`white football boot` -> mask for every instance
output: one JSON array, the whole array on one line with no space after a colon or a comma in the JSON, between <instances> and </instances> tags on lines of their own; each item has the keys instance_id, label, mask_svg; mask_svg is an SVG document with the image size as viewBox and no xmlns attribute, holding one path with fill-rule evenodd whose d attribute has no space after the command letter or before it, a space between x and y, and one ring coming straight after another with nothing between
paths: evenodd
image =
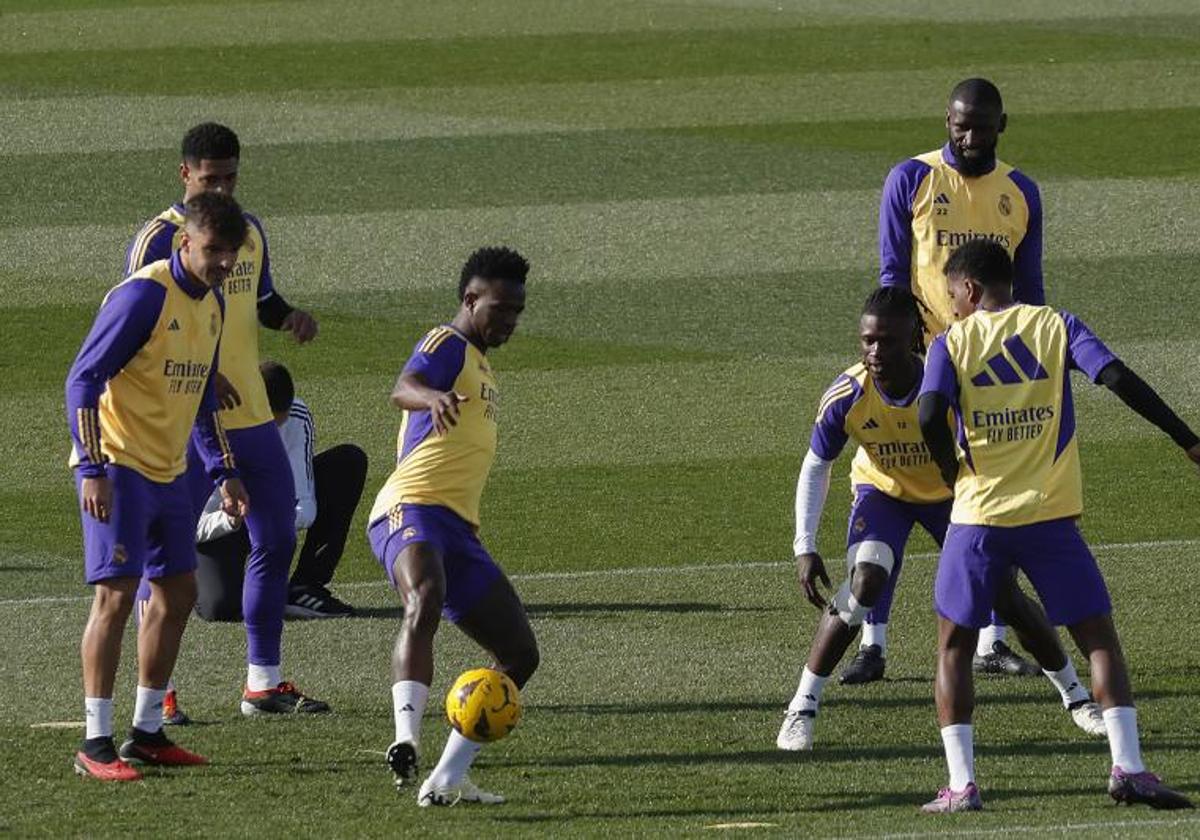
<instances>
[{"instance_id":1,"label":"white football boot","mask_svg":"<svg viewBox=\"0 0 1200 840\"><path fill-rule=\"evenodd\" d=\"M787 711L776 742L778 748L787 751L800 751L813 750L813 737L812 733L815 711Z\"/></svg>"},{"instance_id":2,"label":"white football boot","mask_svg":"<svg viewBox=\"0 0 1200 840\"><path fill-rule=\"evenodd\" d=\"M1100 705L1094 701L1087 701L1075 706L1069 710L1073 721L1075 725L1089 735L1097 737L1108 737Z\"/></svg>"},{"instance_id":3,"label":"white football boot","mask_svg":"<svg viewBox=\"0 0 1200 840\"><path fill-rule=\"evenodd\" d=\"M439 806L446 807L453 806L461 802L491 805L502 804L507 800L501 795L482 790L465 777L457 786L435 786L431 784L431 779L427 779L421 786L418 796L418 805L422 807Z\"/></svg>"}]
</instances>

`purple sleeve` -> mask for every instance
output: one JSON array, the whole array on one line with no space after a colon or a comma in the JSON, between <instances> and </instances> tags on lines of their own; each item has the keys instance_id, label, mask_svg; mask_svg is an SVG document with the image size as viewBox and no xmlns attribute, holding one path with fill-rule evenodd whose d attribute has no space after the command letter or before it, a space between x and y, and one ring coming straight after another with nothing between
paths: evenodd
<instances>
[{"instance_id":1,"label":"purple sleeve","mask_svg":"<svg viewBox=\"0 0 1200 840\"><path fill-rule=\"evenodd\" d=\"M103 475L103 457L101 453L98 403L108 381L116 375L148 340L160 315L167 291L155 281L138 279L123 283L113 289L105 299L67 377L65 388L66 413L81 472L86 476Z\"/></svg>"},{"instance_id":2,"label":"purple sleeve","mask_svg":"<svg viewBox=\"0 0 1200 840\"><path fill-rule=\"evenodd\" d=\"M239 476L233 454L219 417L220 407L215 394L215 376L219 368L220 344L215 350L198 411L194 428L194 438L208 477L215 483ZM225 307L223 297L214 292L224 318Z\"/></svg>"},{"instance_id":3,"label":"purple sleeve","mask_svg":"<svg viewBox=\"0 0 1200 840\"><path fill-rule=\"evenodd\" d=\"M257 301L260 303L275 295L275 291L270 266L269 249L265 232L260 221L253 215L246 213L246 219L258 230L262 243L262 255L260 275L257 293Z\"/></svg>"},{"instance_id":4,"label":"purple sleeve","mask_svg":"<svg viewBox=\"0 0 1200 840\"><path fill-rule=\"evenodd\" d=\"M840 454L848 441L848 435L845 428L847 412L861 394L861 390L856 382L843 374L833 382L822 397L810 439L810 449L820 458L827 461L835 460Z\"/></svg>"},{"instance_id":5,"label":"purple sleeve","mask_svg":"<svg viewBox=\"0 0 1200 840\"><path fill-rule=\"evenodd\" d=\"M1103 369L1118 359L1084 322L1069 312L1059 311L1067 332L1067 347L1066 360L1068 368L1082 371L1093 383L1098 382Z\"/></svg>"},{"instance_id":6,"label":"purple sleeve","mask_svg":"<svg viewBox=\"0 0 1200 840\"><path fill-rule=\"evenodd\" d=\"M452 388L463 366L466 353L466 341L455 333L439 342L434 336L427 335L418 342L413 352L403 369L402 374L416 374L428 387L445 392ZM427 351L421 348L428 344L434 345Z\"/></svg>"},{"instance_id":7,"label":"purple sleeve","mask_svg":"<svg viewBox=\"0 0 1200 840\"><path fill-rule=\"evenodd\" d=\"M937 393L945 397L952 406L957 406L959 401L959 387L957 373L948 353L945 342L945 334L935 338L927 353L926 363L919 394Z\"/></svg>"},{"instance_id":8,"label":"purple sleeve","mask_svg":"<svg viewBox=\"0 0 1200 840\"><path fill-rule=\"evenodd\" d=\"M880 258L879 282L881 286L894 286L911 287L912 211L913 200L918 187L931 168L926 164L915 159L910 159L896 166L890 171L884 184L880 206L878 231Z\"/></svg>"},{"instance_id":9,"label":"purple sleeve","mask_svg":"<svg viewBox=\"0 0 1200 840\"><path fill-rule=\"evenodd\" d=\"M1035 183L1021 172L1014 170L1008 175L1021 191L1027 203L1029 214L1026 232L1014 254L1014 276L1013 295L1018 302L1034 305L1045 305L1045 298L1042 265L1043 235L1043 217L1040 193Z\"/></svg>"},{"instance_id":10,"label":"purple sleeve","mask_svg":"<svg viewBox=\"0 0 1200 840\"><path fill-rule=\"evenodd\" d=\"M175 225L162 219L156 218L147 223L132 240L126 254L123 278L127 277L148 264L171 256L171 246L176 229Z\"/></svg>"}]
</instances>

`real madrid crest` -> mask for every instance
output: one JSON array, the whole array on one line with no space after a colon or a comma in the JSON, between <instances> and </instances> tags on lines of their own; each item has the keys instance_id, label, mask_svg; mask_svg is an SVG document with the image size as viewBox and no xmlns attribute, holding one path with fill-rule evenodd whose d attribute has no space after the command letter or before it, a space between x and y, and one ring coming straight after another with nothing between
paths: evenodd
<instances>
[{"instance_id":1,"label":"real madrid crest","mask_svg":"<svg viewBox=\"0 0 1200 840\"><path fill-rule=\"evenodd\" d=\"M1004 216L1009 216L1012 211L1012 205L1010 196L1005 193L1000 196L998 203L999 212Z\"/></svg>"},{"instance_id":2,"label":"real madrid crest","mask_svg":"<svg viewBox=\"0 0 1200 840\"><path fill-rule=\"evenodd\" d=\"M402 531L401 538L404 540L410 540L416 537L417 532L415 528L410 526L406 528Z\"/></svg>"},{"instance_id":3,"label":"real madrid crest","mask_svg":"<svg viewBox=\"0 0 1200 840\"><path fill-rule=\"evenodd\" d=\"M858 517L854 523L854 530L856 534L860 534L866 530L867 525L863 517Z\"/></svg>"}]
</instances>

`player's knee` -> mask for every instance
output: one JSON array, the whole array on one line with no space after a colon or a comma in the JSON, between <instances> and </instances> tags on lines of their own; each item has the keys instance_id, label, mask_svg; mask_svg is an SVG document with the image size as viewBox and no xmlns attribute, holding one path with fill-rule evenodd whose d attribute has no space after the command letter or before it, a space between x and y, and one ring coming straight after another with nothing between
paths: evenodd
<instances>
[{"instance_id":1,"label":"player's knee","mask_svg":"<svg viewBox=\"0 0 1200 840\"><path fill-rule=\"evenodd\" d=\"M405 611L404 621L412 631L431 634L437 628L445 597L444 586L441 581L434 578L427 578L418 582L405 593L403 598Z\"/></svg>"},{"instance_id":2,"label":"player's knee","mask_svg":"<svg viewBox=\"0 0 1200 840\"><path fill-rule=\"evenodd\" d=\"M136 596L138 579L116 579L111 581L103 581L95 586L92 610L94 614L105 620L124 622L132 612Z\"/></svg>"},{"instance_id":3,"label":"player's knee","mask_svg":"<svg viewBox=\"0 0 1200 840\"><path fill-rule=\"evenodd\" d=\"M363 449L353 444L344 444L340 447L343 453L342 455L345 465L345 469L348 474L355 477L362 476L364 480L368 469L368 460L367 455Z\"/></svg>"},{"instance_id":4,"label":"player's knee","mask_svg":"<svg viewBox=\"0 0 1200 840\"><path fill-rule=\"evenodd\" d=\"M856 565L852 578L851 587L852 592L860 603L873 606L884 592L889 579L889 573L882 567L877 565L864 563Z\"/></svg>"},{"instance_id":5,"label":"player's knee","mask_svg":"<svg viewBox=\"0 0 1200 840\"><path fill-rule=\"evenodd\" d=\"M531 638L506 655L504 662L500 663L503 669L519 688L523 688L540 665L540 651L535 639Z\"/></svg>"}]
</instances>

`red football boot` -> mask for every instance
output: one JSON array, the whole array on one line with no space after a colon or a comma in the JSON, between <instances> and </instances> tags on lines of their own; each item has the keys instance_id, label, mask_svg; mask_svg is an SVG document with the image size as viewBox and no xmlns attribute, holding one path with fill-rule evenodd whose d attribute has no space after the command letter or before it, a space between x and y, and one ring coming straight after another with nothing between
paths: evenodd
<instances>
[{"instance_id":1,"label":"red football boot","mask_svg":"<svg viewBox=\"0 0 1200 840\"><path fill-rule=\"evenodd\" d=\"M207 758L182 748L168 739L161 729L155 733L147 733L137 729L131 729L129 737L121 746L119 752L120 757L128 762L162 766L193 766L209 764Z\"/></svg>"}]
</instances>

